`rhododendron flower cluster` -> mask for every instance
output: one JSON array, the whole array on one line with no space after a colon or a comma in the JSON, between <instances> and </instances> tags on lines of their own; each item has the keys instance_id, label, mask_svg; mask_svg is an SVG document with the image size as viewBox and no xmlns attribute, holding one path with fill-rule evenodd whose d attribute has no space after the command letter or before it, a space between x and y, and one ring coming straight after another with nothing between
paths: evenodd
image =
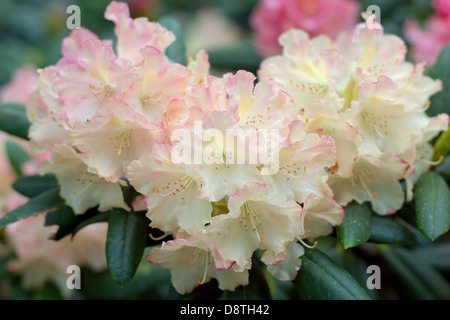
<instances>
[{"instance_id":1,"label":"rhododendron flower cluster","mask_svg":"<svg viewBox=\"0 0 450 320\"><path fill-rule=\"evenodd\" d=\"M352 35L342 33L335 41L324 35L311 38L302 30L291 30L280 36L280 43L283 47L283 54L266 59L258 72L261 81L273 80L282 85L284 90L293 98L294 103L300 110L300 117L304 119L306 132L332 136L337 144L337 163L329 168L329 184L335 193L337 202L343 206L355 199L358 203L371 202L374 211L380 214L393 213L402 207L405 197L400 180L406 180L408 201L412 199L411 190L418 177L430 167L433 150L428 142L448 126L449 118L446 113L430 118L424 113L430 103L428 98L441 89L441 82L425 76L425 63L412 64L405 61L406 47L401 39L393 35L385 35L380 24L375 28L369 28L364 24L359 24Z\"/></svg>"},{"instance_id":2,"label":"rhododendron flower cluster","mask_svg":"<svg viewBox=\"0 0 450 320\"><path fill-rule=\"evenodd\" d=\"M359 21L360 5L358 1L352 0L262 0L258 4L252 14L250 22L255 32L255 44L259 52L265 57L281 53L282 49L278 42L279 36L291 28L297 28L305 31L312 36L324 34L334 38L341 32L345 31L350 32Z\"/></svg>"},{"instance_id":3,"label":"rhododendron flower cluster","mask_svg":"<svg viewBox=\"0 0 450 320\"><path fill-rule=\"evenodd\" d=\"M126 4L111 2L104 16L116 24L117 45L114 49L111 41L99 39L87 29L76 29L63 42L61 60L55 65L39 70L39 89L33 93L27 104L27 113L31 122L30 137L34 152L51 152L51 157L41 166L40 173L54 173L61 187L61 195L78 215L95 206L102 212L116 207L131 210L124 200L121 189L129 183L144 196L150 224L175 238L150 252L149 261L171 269L173 284L180 293L190 292L198 285L216 277L220 288L230 290L247 283L254 253L260 250L262 261L271 266L270 270L282 280L293 279L300 265L298 258L303 252L296 240L327 234L343 220L343 208L334 202L333 193L327 184L327 168L335 164L336 149L333 137L305 132L305 122L297 116L301 110L279 84L266 80L255 84L256 76L244 71L217 77L210 75L207 52L200 51L187 67L170 61L163 52L175 40L172 32L144 18L131 19ZM209 129L221 133L229 132L251 152L256 150L245 137L246 132L277 132L277 142L260 146L278 157L269 157L271 161L248 161L246 154L241 162L233 145L208 137ZM190 151L196 157L197 146L176 134L181 129L191 133L193 139L200 138L201 147L211 151L211 160L191 163L172 161L176 150ZM263 174L270 165L274 174Z\"/></svg>"},{"instance_id":4,"label":"rhododendron flower cluster","mask_svg":"<svg viewBox=\"0 0 450 320\"><path fill-rule=\"evenodd\" d=\"M39 87L27 102L27 113L31 122L30 137L35 153L52 153L40 169L41 173L53 172L60 184L61 196L76 214L83 214L88 208L135 210L143 197L150 226L174 238L151 251L147 258L150 262L171 270L173 286L181 294L190 292L197 286L216 278L220 289L233 290L238 286L247 284L253 259L260 258L274 276L282 280L293 280L300 268L303 245L319 236L330 234L333 226L339 225L345 216L342 206L351 201L370 202L378 214L394 213L403 204L404 194L399 180L406 179L409 192L421 171L427 169L431 151L428 141L448 125L448 115L440 115L431 119L424 114L429 97L440 89L440 83L423 75L425 64L413 65L405 61L406 47L399 38L383 34L381 28L371 30L360 24L352 34L341 33L334 41L325 35L310 39L306 32L292 29L279 37L284 53L264 60L258 78L244 70L219 76L210 75L207 52L201 51L185 66L172 62L164 52L175 39L174 33L144 18L132 19L125 3L111 2L104 16L115 23L116 46L85 29L76 29L62 43L62 57L57 64L40 70ZM140 193L131 207L124 198L122 189L131 186Z\"/></svg>"}]
</instances>

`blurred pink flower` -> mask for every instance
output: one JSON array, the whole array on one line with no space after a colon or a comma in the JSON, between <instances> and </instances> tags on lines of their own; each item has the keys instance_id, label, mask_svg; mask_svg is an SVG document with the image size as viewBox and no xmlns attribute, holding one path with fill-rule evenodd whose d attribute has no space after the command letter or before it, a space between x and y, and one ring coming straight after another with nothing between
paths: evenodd
<instances>
[{"instance_id":1,"label":"blurred pink flower","mask_svg":"<svg viewBox=\"0 0 450 320\"><path fill-rule=\"evenodd\" d=\"M74 264L88 266L93 270L98 271L106 269L106 260L104 255L107 227L107 223L99 223L91 225L79 231L73 239L66 237L58 242L49 239L57 230L57 226L45 226L45 215L41 214L37 216L28 217L8 226L6 230L7 245L0 244L0 252L13 249L17 258L8 262L7 266L11 272L19 273L23 275L24 286L28 288L35 288L41 286L48 280L53 280L65 295L69 293L65 284L67 277L66 270L69 265ZM10 185L18 178L10 163L4 147L5 141L9 140L20 145L26 150L31 151L28 142L0 132L0 218L10 211L26 203L28 199L15 191ZM38 88L38 74L35 68L27 66L16 70L12 76L10 82L0 89L0 102L7 103L26 103L30 94ZM52 154L48 152L38 155L33 155L31 160L23 164L22 171L25 175L35 174L38 170L40 163Z\"/></svg>"},{"instance_id":2,"label":"blurred pink flower","mask_svg":"<svg viewBox=\"0 0 450 320\"><path fill-rule=\"evenodd\" d=\"M0 218L6 213L18 207L26 202L27 198L15 192L11 186L17 177L12 167L5 151L4 144L8 140L18 144L28 151L29 149L28 143L23 140L10 136L4 132L0 132ZM0 88L0 103L26 103L30 94L38 87L38 74L33 66L25 66L18 69L12 74L10 82ZM35 160L31 160L23 165L22 170L28 174L33 174L37 172L37 168L40 164Z\"/></svg>"},{"instance_id":3,"label":"blurred pink flower","mask_svg":"<svg viewBox=\"0 0 450 320\"><path fill-rule=\"evenodd\" d=\"M433 3L434 13L426 22L424 30L421 28L415 20L408 20L405 24L405 36L412 46L411 51L412 60L419 62L425 61L429 64L433 64L437 59L441 50L450 42L450 33L447 31L450 30L450 0L435 0Z\"/></svg>"},{"instance_id":4,"label":"blurred pink flower","mask_svg":"<svg viewBox=\"0 0 450 320\"><path fill-rule=\"evenodd\" d=\"M45 226L45 214L29 217L8 226L7 231L7 239L13 248L17 258L8 261L7 267L11 272L23 274L23 286L30 289L40 287L48 280L53 281L59 288L64 295L69 293L66 287L67 273L67 267L71 265L86 266L97 272L106 269L106 259L104 254L107 229L107 223L100 223L92 224L80 230L73 238L67 236L58 241L50 240L53 235L57 230L57 226Z\"/></svg>"},{"instance_id":5,"label":"blurred pink flower","mask_svg":"<svg viewBox=\"0 0 450 320\"><path fill-rule=\"evenodd\" d=\"M26 66L17 70L12 76L11 81L2 88L0 92L0 101L3 103L25 103L28 99L29 94L33 91L38 88L38 74L35 68L30 66Z\"/></svg>"},{"instance_id":6,"label":"blurred pink flower","mask_svg":"<svg viewBox=\"0 0 450 320\"><path fill-rule=\"evenodd\" d=\"M256 34L256 46L259 52L265 57L281 53L281 47L278 43L278 37L285 31L291 28L299 28L309 33L311 37L321 34L325 34L331 37L335 37L342 31L350 31L359 21L360 6L358 2L353 0L262 0L255 9L250 19L250 23Z\"/></svg>"}]
</instances>

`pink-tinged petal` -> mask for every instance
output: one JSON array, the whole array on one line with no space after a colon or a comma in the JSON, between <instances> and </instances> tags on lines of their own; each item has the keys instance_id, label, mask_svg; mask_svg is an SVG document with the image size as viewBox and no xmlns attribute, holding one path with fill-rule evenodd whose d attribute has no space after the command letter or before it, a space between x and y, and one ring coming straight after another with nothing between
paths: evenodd
<instances>
[{"instance_id":1,"label":"pink-tinged petal","mask_svg":"<svg viewBox=\"0 0 450 320\"><path fill-rule=\"evenodd\" d=\"M297 275L297 273L301 266L302 262L300 258L304 253L304 248L298 243L292 240L287 246L287 259L272 265L268 265L267 269L273 276L279 280L284 281L291 281L295 279ZM262 261L265 262L264 257L271 252L266 251L263 256ZM267 260L271 261L274 259L269 259Z\"/></svg>"},{"instance_id":2,"label":"pink-tinged petal","mask_svg":"<svg viewBox=\"0 0 450 320\"><path fill-rule=\"evenodd\" d=\"M178 239L164 243L160 248L155 248L148 254L147 258L151 263L155 263L167 269L171 269L172 283L175 289L181 294L189 293L197 286L210 281L211 278L216 278L219 283L219 287L223 290L234 290L237 286L248 284L248 272L246 271L239 273L235 272L231 269L225 270L217 270L215 267L214 258L211 254L211 250L207 247L205 243L199 239L191 237L187 239Z\"/></svg>"},{"instance_id":3,"label":"pink-tinged petal","mask_svg":"<svg viewBox=\"0 0 450 320\"><path fill-rule=\"evenodd\" d=\"M188 68L179 64L169 62L161 51L156 48L148 46L142 49L140 52L144 58L142 63L136 67L139 79L135 85L133 91L129 91L124 98L129 104L137 106L150 122L155 123L162 121L168 106L172 100L177 99L183 100L186 93L194 76Z\"/></svg>"},{"instance_id":4,"label":"pink-tinged petal","mask_svg":"<svg viewBox=\"0 0 450 320\"><path fill-rule=\"evenodd\" d=\"M213 201L218 201L224 197L232 195L240 188L249 182L263 183L261 175L257 167L259 163L257 158L250 159L248 143L253 143L245 140L245 131L238 127L238 124L233 114L229 112L219 112L217 111L207 115L202 120L202 125L197 135L203 140L198 143L199 147L190 138L174 144L174 148L183 147L183 149L190 150L191 154L198 154L202 157L200 163L195 163L195 172L200 182L201 186L199 193L200 197ZM197 130L196 125L193 130Z\"/></svg>"},{"instance_id":5,"label":"pink-tinged petal","mask_svg":"<svg viewBox=\"0 0 450 320\"><path fill-rule=\"evenodd\" d=\"M190 60L188 65L188 69L191 70L195 77L194 83L197 85L204 85L208 83L209 81L208 80L210 76L210 66L208 53L204 50L200 50L196 55L194 60Z\"/></svg>"},{"instance_id":6,"label":"pink-tinged petal","mask_svg":"<svg viewBox=\"0 0 450 320\"><path fill-rule=\"evenodd\" d=\"M331 136L336 144L337 148L336 153L336 164L330 168L330 173L338 175L342 177L347 177L351 175L352 165L353 161L357 156L359 147L364 141L362 136L356 129L347 122L342 119L332 120L321 117L316 120L309 121L306 127L308 132L315 132Z\"/></svg>"},{"instance_id":7,"label":"pink-tinged petal","mask_svg":"<svg viewBox=\"0 0 450 320\"><path fill-rule=\"evenodd\" d=\"M415 129L412 122L420 104L416 101L407 96L400 97L395 83L389 78L381 75L375 83L368 82L361 84L359 91L359 103L354 103L349 111L345 116L350 123L358 128L359 132L363 135L365 140L360 150L362 153L377 154L380 152L390 152L400 154L405 150L409 148L413 142L412 137L412 133Z\"/></svg>"},{"instance_id":8,"label":"pink-tinged petal","mask_svg":"<svg viewBox=\"0 0 450 320\"><path fill-rule=\"evenodd\" d=\"M100 106L98 115L85 123L81 123L76 125L69 135L68 141L79 150L86 154L89 170L110 181L117 181L125 175L126 168L132 161L140 158L151 151L155 142L161 138L161 132L159 128L151 124L141 115L135 112L133 108L129 106L119 99L108 99Z\"/></svg>"},{"instance_id":9,"label":"pink-tinged petal","mask_svg":"<svg viewBox=\"0 0 450 320\"><path fill-rule=\"evenodd\" d=\"M148 217L151 219L153 226L167 232L175 232L180 226L193 235L201 231L204 227L210 221L212 209L210 202L198 197L199 189L197 178L193 176L182 167L174 164L171 160L170 155L170 147L164 146L156 145L153 151L152 155L145 155L139 160L133 162L128 168L128 177L132 185L140 192L147 196Z\"/></svg>"},{"instance_id":10,"label":"pink-tinged petal","mask_svg":"<svg viewBox=\"0 0 450 320\"><path fill-rule=\"evenodd\" d=\"M124 201L120 184L108 182L98 176L87 171L88 169L86 162L85 156L77 153L74 149L66 145L56 145L52 151L52 157L44 163L40 170L41 174L50 172L54 173L61 187L60 195L73 210L77 214L82 214L88 209L99 205L99 211L106 211L113 208L118 208L129 209Z\"/></svg>"},{"instance_id":11,"label":"pink-tinged petal","mask_svg":"<svg viewBox=\"0 0 450 320\"><path fill-rule=\"evenodd\" d=\"M67 118L72 126L79 122L85 122L90 119L96 114L101 103L105 100L112 97L120 97L132 87L136 80L136 76L128 61L116 59L115 55L111 46L106 45L97 40L89 40L83 44L77 55L77 63L67 63L60 67L60 73L54 84L60 95L60 100L64 106Z\"/></svg>"},{"instance_id":12,"label":"pink-tinged petal","mask_svg":"<svg viewBox=\"0 0 450 320\"><path fill-rule=\"evenodd\" d=\"M352 48L355 53L355 58L359 67L360 67L367 78L374 79L383 74L385 74L400 64L404 63L407 50L406 46L403 40L394 35L384 35L383 30L374 28L370 30L365 24L361 24L356 30L352 43Z\"/></svg>"},{"instance_id":13,"label":"pink-tinged petal","mask_svg":"<svg viewBox=\"0 0 450 320\"><path fill-rule=\"evenodd\" d=\"M358 203L371 202L373 210L379 214L390 214L396 212L403 204L405 196L399 180L405 178L409 165L404 161L390 154L382 154L379 158L368 155L359 156L355 160L353 167L353 174L351 178L346 178L330 177L329 181L331 187L335 193L337 203L344 206L355 199Z\"/></svg>"},{"instance_id":14,"label":"pink-tinged petal","mask_svg":"<svg viewBox=\"0 0 450 320\"><path fill-rule=\"evenodd\" d=\"M77 28L72 30L71 34L63 40L61 51L64 58L71 62L75 62L77 58L77 54L79 50L80 50L84 43L90 40L100 40L94 33L87 29L83 28ZM108 44L112 44L104 40L103 43Z\"/></svg>"},{"instance_id":15,"label":"pink-tinged petal","mask_svg":"<svg viewBox=\"0 0 450 320\"><path fill-rule=\"evenodd\" d=\"M432 164L432 159L434 151L432 146L427 143L417 147L413 156L410 163L410 168L407 177L405 178L406 186L406 201L413 201L413 192L414 186L422 174L428 171Z\"/></svg>"},{"instance_id":16,"label":"pink-tinged petal","mask_svg":"<svg viewBox=\"0 0 450 320\"><path fill-rule=\"evenodd\" d=\"M411 95L417 98L421 105L426 105L432 95L442 90L442 82L438 79L435 80L425 75L426 69L426 63L419 63L415 65L405 63L401 69L396 73L390 73L389 77L396 82L400 96L407 95Z\"/></svg>"},{"instance_id":17,"label":"pink-tinged petal","mask_svg":"<svg viewBox=\"0 0 450 320\"><path fill-rule=\"evenodd\" d=\"M307 198L304 204L304 210L307 212L303 214L305 234L301 236L311 241L318 237L328 235L332 233L334 227L340 225L343 221L345 215L344 210L340 205L335 202L334 197L334 193L328 188L326 196L322 198L312 194Z\"/></svg>"},{"instance_id":18,"label":"pink-tinged petal","mask_svg":"<svg viewBox=\"0 0 450 320\"><path fill-rule=\"evenodd\" d=\"M130 60L133 65L141 63L143 59L140 50L148 46L152 46L163 52L175 39L174 34L159 24L154 22L149 22L148 19L143 17L135 19L130 18L129 6L125 3L112 1L108 6L105 13L105 18L115 23L115 31L117 38L117 46L116 48L118 57Z\"/></svg>"},{"instance_id":19,"label":"pink-tinged petal","mask_svg":"<svg viewBox=\"0 0 450 320\"><path fill-rule=\"evenodd\" d=\"M27 101L26 107L27 116L31 123L31 126L29 131L30 143L34 152L43 153L51 149L54 144L65 143L69 127L66 122L62 119L62 111L59 102L59 94L54 88L53 84L59 73L56 67L48 67L38 71L39 77L38 90L31 93Z\"/></svg>"},{"instance_id":20,"label":"pink-tinged petal","mask_svg":"<svg viewBox=\"0 0 450 320\"><path fill-rule=\"evenodd\" d=\"M280 261L286 259L286 245L293 240L299 227L296 221L300 220L302 209L295 201L289 201L281 194L269 199L269 195L264 185L249 183L244 188L237 191L233 196L228 199L228 213L214 216L207 228L207 236L212 238L218 252L225 262L235 262L237 266L245 268L251 264L251 257L254 251L258 248L271 251L275 260Z\"/></svg>"},{"instance_id":21,"label":"pink-tinged petal","mask_svg":"<svg viewBox=\"0 0 450 320\"><path fill-rule=\"evenodd\" d=\"M328 177L325 168L330 167L335 165L336 157L336 146L332 137L328 136L320 136L316 134L308 134L304 131L303 124L299 121L295 121L291 126L291 131L289 137L289 144L280 150L278 169L277 173L271 176L265 177L272 194L278 193L282 193L302 204L308 196L312 193L320 197L324 196L326 189L326 181Z\"/></svg>"},{"instance_id":22,"label":"pink-tinged petal","mask_svg":"<svg viewBox=\"0 0 450 320\"><path fill-rule=\"evenodd\" d=\"M156 144L150 154L145 155L139 159L132 162L127 170L130 183L141 193L148 196L154 192L159 188L169 182L174 182L185 176L186 174L182 167L173 164L171 160L170 153L171 149L169 145L164 145Z\"/></svg>"},{"instance_id":23,"label":"pink-tinged petal","mask_svg":"<svg viewBox=\"0 0 450 320\"><path fill-rule=\"evenodd\" d=\"M315 48L314 44L305 33L299 30L291 30L280 36L280 41L284 46L284 50L283 55L271 57L263 61L259 70L258 75L261 80L273 80L282 85L284 89L292 98L295 104L299 107L304 107L310 102L319 99L324 99L335 93L334 83L345 79L348 74L348 63L343 55L331 48L324 50L319 50Z\"/></svg>"},{"instance_id":24,"label":"pink-tinged petal","mask_svg":"<svg viewBox=\"0 0 450 320\"><path fill-rule=\"evenodd\" d=\"M199 109L202 113L202 117L204 112L224 111L228 109L227 104L227 94L225 88L225 80L222 78L212 77L212 75L209 79L207 86L195 85L189 88L188 93L187 91L186 101L189 107Z\"/></svg>"}]
</instances>

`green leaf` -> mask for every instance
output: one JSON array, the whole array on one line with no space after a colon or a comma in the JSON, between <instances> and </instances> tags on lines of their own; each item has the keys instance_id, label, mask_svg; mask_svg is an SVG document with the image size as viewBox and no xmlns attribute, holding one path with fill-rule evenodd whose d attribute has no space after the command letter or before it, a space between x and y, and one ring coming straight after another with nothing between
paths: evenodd
<instances>
[{"instance_id":1,"label":"green leaf","mask_svg":"<svg viewBox=\"0 0 450 320\"><path fill-rule=\"evenodd\" d=\"M325 254L317 249L305 249L305 253L301 258L302 264L294 283L302 299L315 300L370 300L370 298L364 290L352 276L344 269L339 266Z\"/></svg>"},{"instance_id":2,"label":"green leaf","mask_svg":"<svg viewBox=\"0 0 450 320\"><path fill-rule=\"evenodd\" d=\"M48 210L54 209L63 205L64 201L59 195L59 188L55 188L42 193L35 197L30 199L27 203L7 213L0 221L0 228L2 228L9 224L13 223L19 220L30 216L37 213Z\"/></svg>"},{"instance_id":3,"label":"green leaf","mask_svg":"<svg viewBox=\"0 0 450 320\"><path fill-rule=\"evenodd\" d=\"M450 114L450 44L448 44L441 52L436 62L429 70L428 75L435 79L440 79L442 82L442 90L430 98L430 106L427 111L427 115L433 116L437 115L441 113L445 113Z\"/></svg>"},{"instance_id":4,"label":"green leaf","mask_svg":"<svg viewBox=\"0 0 450 320\"><path fill-rule=\"evenodd\" d=\"M148 234L147 235L149 221L144 215L132 211L130 212L120 209L113 209L109 221L106 244L106 258L109 269L114 280L122 287L132 279L135 273L140 261L146 245Z\"/></svg>"},{"instance_id":5,"label":"green leaf","mask_svg":"<svg viewBox=\"0 0 450 320\"><path fill-rule=\"evenodd\" d=\"M370 235L369 242L384 244L404 245L409 246L421 244L419 240L412 231L411 231L406 227L400 224L391 218L389 217L382 217L377 215L373 215L371 219L371 231Z\"/></svg>"},{"instance_id":6,"label":"green leaf","mask_svg":"<svg viewBox=\"0 0 450 320\"><path fill-rule=\"evenodd\" d=\"M23 139L28 139L28 131L30 126L30 122L28 120L25 109L25 106L21 104L0 104L0 130Z\"/></svg>"},{"instance_id":7,"label":"green leaf","mask_svg":"<svg viewBox=\"0 0 450 320\"><path fill-rule=\"evenodd\" d=\"M433 243L429 245L425 245L417 247L412 250L412 254L419 259L426 261L432 266L439 270L450 271L450 243Z\"/></svg>"},{"instance_id":8,"label":"green leaf","mask_svg":"<svg viewBox=\"0 0 450 320\"><path fill-rule=\"evenodd\" d=\"M50 212L46 214L45 222L45 226L56 225L59 227L56 233L52 237L53 240L59 240L63 238L67 235L70 234L75 227L76 223L76 216L71 207L65 205L58 209Z\"/></svg>"},{"instance_id":9,"label":"green leaf","mask_svg":"<svg viewBox=\"0 0 450 320\"><path fill-rule=\"evenodd\" d=\"M317 247L340 266L346 270L360 285L364 289L371 299L379 299L379 290L369 289L367 286L368 273L367 272L368 264L358 256L355 254L354 250L347 250L342 247L339 243L337 239L331 236L317 238L318 242Z\"/></svg>"},{"instance_id":10,"label":"green leaf","mask_svg":"<svg viewBox=\"0 0 450 320\"><path fill-rule=\"evenodd\" d=\"M22 165L31 160L31 156L30 155L23 147L16 143L12 141L7 140L6 142L5 140L5 150L12 167L16 173L17 175L21 176L22 174Z\"/></svg>"},{"instance_id":11,"label":"green leaf","mask_svg":"<svg viewBox=\"0 0 450 320\"><path fill-rule=\"evenodd\" d=\"M415 299L427 300L446 299L450 299L450 286L444 277L436 270L429 265L426 261L418 259L406 249L399 247L389 247L384 245L379 247L382 258L390 269L394 274L393 279L396 281L406 289L403 293Z\"/></svg>"},{"instance_id":12,"label":"green leaf","mask_svg":"<svg viewBox=\"0 0 450 320\"><path fill-rule=\"evenodd\" d=\"M345 217L343 222L337 229L337 236L342 246L346 249L357 246L364 243L368 240L370 236L372 211L368 203L365 203L361 205L354 201L345 207Z\"/></svg>"},{"instance_id":13,"label":"green leaf","mask_svg":"<svg viewBox=\"0 0 450 320\"><path fill-rule=\"evenodd\" d=\"M72 239L76 234L76 233L82 229L83 228L91 224L104 222L108 222L110 217L111 212L109 211L105 212L99 213L89 218L84 220L78 224L77 225L72 232Z\"/></svg>"},{"instance_id":14,"label":"green leaf","mask_svg":"<svg viewBox=\"0 0 450 320\"><path fill-rule=\"evenodd\" d=\"M35 174L37 175L23 176L18 178L12 185L12 186L16 191L25 196L31 198L36 196L50 189L56 188L58 187L58 183L54 175L50 173L43 175Z\"/></svg>"},{"instance_id":15,"label":"green leaf","mask_svg":"<svg viewBox=\"0 0 450 320\"><path fill-rule=\"evenodd\" d=\"M446 131L442 133L436 141L434 148L433 161L437 161L441 159L441 157L444 157L449 153L450 149L450 125L449 127Z\"/></svg>"},{"instance_id":16,"label":"green leaf","mask_svg":"<svg viewBox=\"0 0 450 320\"><path fill-rule=\"evenodd\" d=\"M83 228L93 223L106 222L109 220L110 215L110 211L104 212L100 212L95 208L90 209L83 214L79 215L74 213L71 207L67 206L64 206L56 210L48 213L47 212L45 223L47 225L56 225L59 227L56 233L52 237L53 240L59 240L72 233L72 239L75 235L75 234Z\"/></svg>"},{"instance_id":17,"label":"green leaf","mask_svg":"<svg viewBox=\"0 0 450 320\"><path fill-rule=\"evenodd\" d=\"M418 228L425 236L431 240L434 240L449 230L450 224L450 190L445 180L437 173L431 171L423 174L419 179L414 190L415 208Z\"/></svg>"},{"instance_id":18,"label":"green leaf","mask_svg":"<svg viewBox=\"0 0 450 320\"><path fill-rule=\"evenodd\" d=\"M170 60L179 64L186 65L187 61L186 56L186 50L184 34L183 27L179 20L174 17L170 16L165 16L158 21L164 27L173 32L176 38L176 40L167 48L165 53Z\"/></svg>"}]
</instances>

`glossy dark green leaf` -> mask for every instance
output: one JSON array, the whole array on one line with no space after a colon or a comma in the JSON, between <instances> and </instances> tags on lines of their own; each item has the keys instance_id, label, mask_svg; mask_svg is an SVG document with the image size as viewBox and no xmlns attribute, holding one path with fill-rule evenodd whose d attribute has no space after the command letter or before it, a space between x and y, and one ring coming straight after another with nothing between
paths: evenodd
<instances>
[{"instance_id":1,"label":"glossy dark green leaf","mask_svg":"<svg viewBox=\"0 0 450 320\"><path fill-rule=\"evenodd\" d=\"M113 209L110 216L106 244L106 257L108 266L113 279L122 287L132 279L135 273L140 261L146 245L148 234L147 235L149 221L144 215L133 211L129 212L122 209Z\"/></svg>"},{"instance_id":2,"label":"glossy dark green leaf","mask_svg":"<svg viewBox=\"0 0 450 320\"><path fill-rule=\"evenodd\" d=\"M92 224L104 222L108 222L110 217L111 211L106 211L108 212L102 212L95 215L84 220L77 225L72 232L72 237L74 237L78 231L87 226Z\"/></svg>"},{"instance_id":3,"label":"glossy dark green leaf","mask_svg":"<svg viewBox=\"0 0 450 320\"><path fill-rule=\"evenodd\" d=\"M27 162L31 160L31 157L29 153L21 146L15 142L8 140L6 141L5 142L5 150L11 165L14 170L18 176L22 175L22 166Z\"/></svg>"},{"instance_id":4,"label":"glossy dark green leaf","mask_svg":"<svg viewBox=\"0 0 450 320\"><path fill-rule=\"evenodd\" d=\"M371 231L369 241L370 242L385 244L404 245L409 246L416 245L420 244L420 242L412 231L410 231L407 227L400 224L391 218L389 217L382 217L377 215L373 215L371 219Z\"/></svg>"},{"instance_id":5,"label":"glossy dark green leaf","mask_svg":"<svg viewBox=\"0 0 450 320\"><path fill-rule=\"evenodd\" d=\"M27 203L7 213L0 221L0 228L2 228L9 224L13 223L19 220L40 212L54 209L63 205L64 201L59 195L59 188L55 188L42 193L35 197L30 199Z\"/></svg>"},{"instance_id":6,"label":"glossy dark green leaf","mask_svg":"<svg viewBox=\"0 0 450 320\"><path fill-rule=\"evenodd\" d=\"M56 233L52 237L53 240L59 240L63 238L72 232L76 225L76 221L77 217L73 211L69 206L63 206L56 210L50 212L46 214L45 222L45 226L56 225L59 227Z\"/></svg>"},{"instance_id":7,"label":"glossy dark green leaf","mask_svg":"<svg viewBox=\"0 0 450 320\"><path fill-rule=\"evenodd\" d=\"M0 104L0 130L23 139L28 139L28 134L30 123L28 120L25 109L25 106L21 104Z\"/></svg>"},{"instance_id":8,"label":"glossy dark green leaf","mask_svg":"<svg viewBox=\"0 0 450 320\"><path fill-rule=\"evenodd\" d=\"M450 299L450 285L442 275L435 269L429 265L427 261L418 259L407 249L399 247L380 246L381 256L386 264L394 274L394 280L399 282L406 289L402 293L408 296L408 298L425 300Z\"/></svg>"},{"instance_id":9,"label":"glossy dark green leaf","mask_svg":"<svg viewBox=\"0 0 450 320\"><path fill-rule=\"evenodd\" d=\"M56 225L59 227L56 233L52 237L53 240L60 240L70 234L73 238L78 231L87 226L91 224L103 222L108 222L110 215L110 211L104 212L99 212L96 208L92 208L87 211L83 214L78 214L78 215L73 212L72 208L66 205L54 211L47 213L45 223L47 225Z\"/></svg>"},{"instance_id":10,"label":"glossy dark green leaf","mask_svg":"<svg viewBox=\"0 0 450 320\"><path fill-rule=\"evenodd\" d=\"M370 227L372 212L370 206L367 202L361 205L354 201L345 207L345 217L343 222L337 229L337 236L342 246L346 249L357 246L365 242L369 239L370 235L371 225Z\"/></svg>"},{"instance_id":11,"label":"glossy dark green leaf","mask_svg":"<svg viewBox=\"0 0 450 320\"><path fill-rule=\"evenodd\" d=\"M336 238L329 236L317 238L318 242L317 248L321 250L326 254L340 266L350 273L350 274L360 285L364 289L371 299L379 299L379 290L375 289L369 289L367 286L367 281L369 274L367 273L367 269L369 265L360 257L355 254L353 250L347 250L342 247L339 243Z\"/></svg>"},{"instance_id":12,"label":"glossy dark green leaf","mask_svg":"<svg viewBox=\"0 0 450 320\"><path fill-rule=\"evenodd\" d=\"M176 38L176 40L166 49L165 53L170 60L174 62L186 65L187 61L186 56L186 50L184 34L183 27L179 20L174 17L170 16L165 16L158 21L164 27L173 32Z\"/></svg>"},{"instance_id":13,"label":"glossy dark green leaf","mask_svg":"<svg viewBox=\"0 0 450 320\"><path fill-rule=\"evenodd\" d=\"M31 198L36 196L50 189L56 188L58 187L58 183L54 175L50 173L43 175L36 174L28 176L24 176L20 177L14 182L12 186L16 191L25 196Z\"/></svg>"},{"instance_id":14,"label":"glossy dark green leaf","mask_svg":"<svg viewBox=\"0 0 450 320\"><path fill-rule=\"evenodd\" d=\"M431 171L423 174L419 179L415 187L414 196L415 208L418 228L425 236L431 240L434 240L449 230L450 224L450 190L445 180L437 173Z\"/></svg>"},{"instance_id":15,"label":"glossy dark green leaf","mask_svg":"<svg viewBox=\"0 0 450 320\"><path fill-rule=\"evenodd\" d=\"M441 113L445 113L450 114L450 44L448 44L441 52L436 62L429 70L428 75L435 79L440 79L442 82L442 90L430 98L430 106L427 111L430 116L434 116Z\"/></svg>"},{"instance_id":16,"label":"glossy dark green leaf","mask_svg":"<svg viewBox=\"0 0 450 320\"><path fill-rule=\"evenodd\" d=\"M325 254L317 249L305 249L305 253L301 258L302 264L294 283L302 299L317 300L371 300L365 291L351 275L346 270L339 266Z\"/></svg>"}]
</instances>

